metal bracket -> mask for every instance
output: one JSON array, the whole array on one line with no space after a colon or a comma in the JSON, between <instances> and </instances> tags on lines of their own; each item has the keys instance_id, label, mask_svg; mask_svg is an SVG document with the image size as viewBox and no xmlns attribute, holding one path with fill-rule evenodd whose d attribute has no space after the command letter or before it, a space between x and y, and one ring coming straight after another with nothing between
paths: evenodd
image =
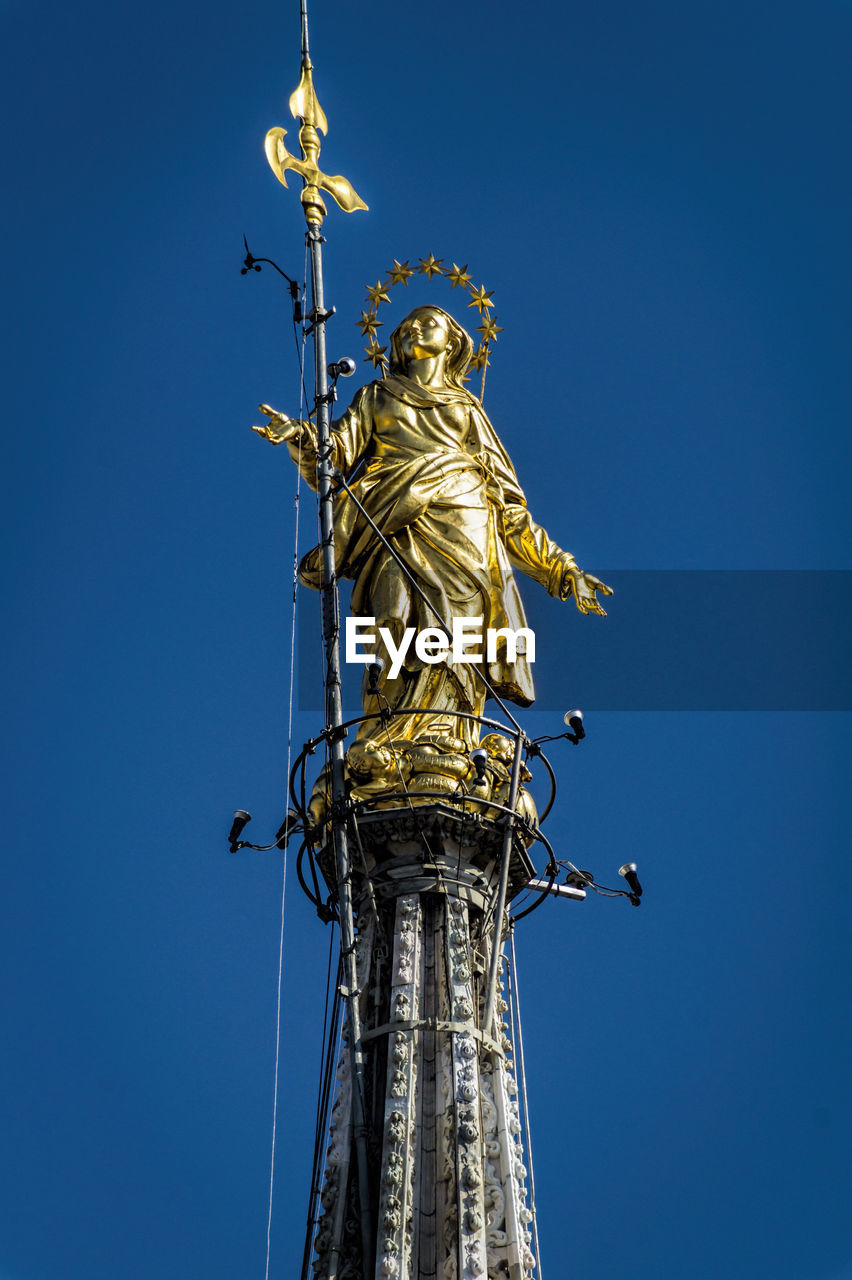
<instances>
[{"instance_id":1,"label":"metal bracket","mask_svg":"<svg viewBox=\"0 0 852 1280\"><path fill-rule=\"evenodd\" d=\"M336 314L336 309L333 305L330 309L325 310L314 307L308 312L306 318L311 322L304 332L306 337L310 335L318 325L327 323L325 322Z\"/></svg>"},{"instance_id":2,"label":"metal bracket","mask_svg":"<svg viewBox=\"0 0 852 1280\"><path fill-rule=\"evenodd\" d=\"M361 1044L369 1040L398 1031L418 1030L448 1032L469 1035L480 1042L488 1049L502 1058L505 1056L502 1048L490 1035L479 1029L462 1022L427 1019L416 1019L383 1024L376 1028L361 1033Z\"/></svg>"}]
</instances>

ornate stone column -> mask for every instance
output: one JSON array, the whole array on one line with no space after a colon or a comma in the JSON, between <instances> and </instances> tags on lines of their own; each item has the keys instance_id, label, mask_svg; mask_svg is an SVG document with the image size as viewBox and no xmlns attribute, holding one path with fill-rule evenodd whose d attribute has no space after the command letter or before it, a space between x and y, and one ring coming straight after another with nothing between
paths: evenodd
<instances>
[{"instance_id":1,"label":"ornate stone column","mask_svg":"<svg viewBox=\"0 0 852 1280\"><path fill-rule=\"evenodd\" d=\"M335 1280L368 1274L378 1280L523 1280L534 1275L523 1149L505 1001L501 992L493 1026L483 1027L485 990L495 929L492 913L502 829L491 819L461 818L455 809L439 804L363 814L354 835L364 853L364 871L354 887L362 918L358 936L358 967L371 1160L370 1208L375 1224L375 1254L364 1270L358 1245L356 1183L348 1102L350 1088L344 1045L328 1144L327 1169L313 1263L316 1280ZM518 848L510 877L520 885L529 878L530 869Z\"/></svg>"}]
</instances>

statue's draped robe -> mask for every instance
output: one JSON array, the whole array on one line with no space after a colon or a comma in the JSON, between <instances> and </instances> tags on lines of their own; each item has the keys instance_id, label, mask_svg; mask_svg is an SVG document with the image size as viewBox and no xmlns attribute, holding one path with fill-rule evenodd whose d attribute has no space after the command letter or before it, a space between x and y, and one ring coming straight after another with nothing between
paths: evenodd
<instances>
[{"instance_id":1,"label":"statue's draped robe","mask_svg":"<svg viewBox=\"0 0 852 1280\"><path fill-rule=\"evenodd\" d=\"M332 461L432 603L428 609L344 489L334 501L335 556L338 576L354 580L350 611L357 617L376 617L376 627L389 627L397 643L406 625L421 630L460 618L480 619L483 635L488 628L522 628L527 624L512 570L518 567L553 595L565 598L571 583L566 571L576 564L530 516L514 468L478 400L467 391L450 387L432 389L398 374L365 386L331 430ZM454 709L482 714L486 691L469 664L427 664L417 659L412 642L403 670L394 682L383 676L382 691L392 707L415 706L434 708L434 713L395 717L392 737L409 740L448 733L472 742L471 729L451 715ZM486 673L497 694L526 707L535 698L532 677L525 652L509 663L502 641ZM308 482L316 488L316 430L312 423L301 423L286 445ZM313 588L321 585L321 555L318 547L301 562L300 578ZM468 645L470 652L485 651L483 646Z\"/></svg>"}]
</instances>

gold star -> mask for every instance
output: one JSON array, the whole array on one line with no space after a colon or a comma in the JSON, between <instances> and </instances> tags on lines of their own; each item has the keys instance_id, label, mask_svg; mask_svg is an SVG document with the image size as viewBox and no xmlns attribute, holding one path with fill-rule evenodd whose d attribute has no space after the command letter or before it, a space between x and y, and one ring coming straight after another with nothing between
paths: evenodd
<instances>
[{"instance_id":1,"label":"gold star","mask_svg":"<svg viewBox=\"0 0 852 1280\"><path fill-rule=\"evenodd\" d=\"M367 354L365 358L371 360L374 368L380 365L383 366L388 363L386 356L387 347L379 345L375 337L371 335L371 341L369 346L364 348Z\"/></svg>"},{"instance_id":2,"label":"gold star","mask_svg":"<svg viewBox=\"0 0 852 1280\"><path fill-rule=\"evenodd\" d=\"M472 299L468 304L469 307L477 306L481 315L486 308L495 306L492 301L493 291L486 291L484 286L480 286L478 290L470 290Z\"/></svg>"},{"instance_id":3,"label":"gold star","mask_svg":"<svg viewBox=\"0 0 852 1280\"><path fill-rule=\"evenodd\" d=\"M356 323L361 329L362 336L376 337L377 327L381 327L384 322L379 321L375 313L372 311L362 311L360 319Z\"/></svg>"},{"instance_id":4,"label":"gold star","mask_svg":"<svg viewBox=\"0 0 852 1280\"><path fill-rule=\"evenodd\" d=\"M371 303L373 307L377 307L381 302L390 302L390 297L387 291L388 286L378 281L375 286L367 288L367 300Z\"/></svg>"},{"instance_id":5,"label":"gold star","mask_svg":"<svg viewBox=\"0 0 852 1280\"><path fill-rule=\"evenodd\" d=\"M454 262L451 269L447 269L445 273L446 277L452 282L452 287L454 288L460 285L465 287L470 283L472 279L467 270L468 264L466 264L462 267L458 267Z\"/></svg>"},{"instance_id":6,"label":"gold star","mask_svg":"<svg viewBox=\"0 0 852 1280\"><path fill-rule=\"evenodd\" d=\"M503 327L496 324L496 316L490 316L486 314L482 324L476 328L483 336L483 343L489 343L497 340L497 334L503 331Z\"/></svg>"},{"instance_id":7,"label":"gold star","mask_svg":"<svg viewBox=\"0 0 852 1280\"><path fill-rule=\"evenodd\" d=\"M403 264L394 258L393 266L389 270L389 277L388 284L391 285L402 283L407 287L408 279L416 273L409 266L407 259Z\"/></svg>"},{"instance_id":8,"label":"gold star","mask_svg":"<svg viewBox=\"0 0 852 1280\"><path fill-rule=\"evenodd\" d=\"M477 370L479 370L490 365L488 348L484 343L478 347L471 360L471 366Z\"/></svg>"},{"instance_id":9,"label":"gold star","mask_svg":"<svg viewBox=\"0 0 852 1280\"><path fill-rule=\"evenodd\" d=\"M423 258L419 260L419 264L418 271L422 274L426 274L430 281L435 274L443 274L442 263L443 259L435 259L434 255L430 252L428 258Z\"/></svg>"}]
</instances>

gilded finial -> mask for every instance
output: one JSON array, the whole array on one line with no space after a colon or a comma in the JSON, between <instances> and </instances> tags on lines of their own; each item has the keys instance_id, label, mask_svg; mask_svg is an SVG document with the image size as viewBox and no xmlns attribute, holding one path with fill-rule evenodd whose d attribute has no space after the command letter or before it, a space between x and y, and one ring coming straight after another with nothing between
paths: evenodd
<instances>
[{"instance_id":1,"label":"gilded finial","mask_svg":"<svg viewBox=\"0 0 852 1280\"><path fill-rule=\"evenodd\" d=\"M302 120L298 136L303 159L298 159L289 153L283 141L287 131L280 127L270 128L265 139L265 150L268 161L277 178L286 187L286 172L291 169L303 178L301 198L307 223L320 225L328 212L320 191L329 193L344 211L367 210L367 206L346 178L339 175L331 176L324 173L318 165L321 146L319 131L326 135L328 131L327 119L318 101L312 78L312 67L307 49L303 43L302 67L299 85L290 97L289 104L292 117Z\"/></svg>"}]
</instances>

